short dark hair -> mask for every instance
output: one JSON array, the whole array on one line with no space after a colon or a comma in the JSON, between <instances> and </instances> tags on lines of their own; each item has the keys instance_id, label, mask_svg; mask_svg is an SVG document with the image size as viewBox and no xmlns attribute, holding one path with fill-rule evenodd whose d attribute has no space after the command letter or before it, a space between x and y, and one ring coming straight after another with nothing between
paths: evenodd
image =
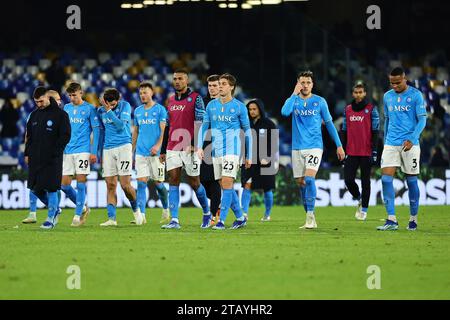
<instances>
[{"instance_id":1,"label":"short dark hair","mask_svg":"<svg viewBox=\"0 0 450 320\"><path fill-rule=\"evenodd\" d=\"M186 68L179 68L175 70L174 73L179 73L186 74L188 76L189 74Z\"/></svg>"},{"instance_id":2,"label":"short dark hair","mask_svg":"<svg viewBox=\"0 0 450 320\"><path fill-rule=\"evenodd\" d=\"M70 94L73 93L75 93L77 91L81 91L82 89L80 84L76 82L71 82L66 89L66 92Z\"/></svg>"},{"instance_id":3,"label":"short dark hair","mask_svg":"<svg viewBox=\"0 0 450 320\"><path fill-rule=\"evenodd\" d=\"M390 74L392 76L401 76L405 74L405 72L403 68L401 67L397 67L393 69L392 70Z\"/></svg>"},{"instance_id":4,"label":"short dark hair","mask_svg":"<svg viewBox=\"0 0 450 320\"><path fill-rule=\"evenodd\" d=\"M144 81L140 83L139 88L139 89L144 88L151 88L149 89L153 90L153 86L151 82L148 81Z\"/></svg>"},{"instance_id":5,"label":"short dark hair","mask_svg":"<svg viewBox=\"0 0 450 320\"><path fill-rule=\"evenodd\" d=\"M221 75L214 74L212 75L211 75L207 77L207 80L208 84L210 82L214 82L219 80L220 76Z\"/></svg>"},{"instance_id":6,"label":"short dark hair","mask_svg":"<svg viewBox=\"0 0 450 320\"><path fill-rule=\"evenodd\" d=\"M222 74L219 78L219 80L222 79L226 79L228 81L229 85L234 87L232 91L232 95L234 94L236 87L237 80L236 79L234 76L228 73L224 73L226 74Z\"/></svg>"},{"instance_id":7,"label":"short dark hair","mask_svg":"<svg viewBox=\"0 0 450 320\"><path fill-rule=\"evenodd\" d=\"M33 93L33 98L36 99L37 99L43 96L47 93L48 89L43 86L40 86L36 87Z\"/></svg>"},{"instance_id":8,"label":"short dark hair","mask_svg":"<svg viewBox=\"0 0 450 320\"><path fill-rule=\"evenodd\" d=\"M104 92L103 97L106 102L118 101L120 98L120 93L117 89L113 88L106 88Z\"/></svg>"},{"instance_id":9,"label":"short dark hair","mask_svg":"<svg viewBox=\"0 0 450 320\"><path fill-rule=\"evenodd\" d=\"M301 71L298 75L297 79L300 79L300 77L307 77L311 78L311 79L314 83L314 75L312 71L307 70L305 71Z\"/></svg>"},{"instance_id":10,"label":"short dark hair","mask_svg":"<svg viewBox=\"0 0 450 320\"><path fill-rule=\"evenodd\" d=\"M359 88L363 89L366 93L367 89L366 91L366 85L364 83L360 82L360 83L355 84L352 89L352 91Z\"/></svg>"}]
</instances>

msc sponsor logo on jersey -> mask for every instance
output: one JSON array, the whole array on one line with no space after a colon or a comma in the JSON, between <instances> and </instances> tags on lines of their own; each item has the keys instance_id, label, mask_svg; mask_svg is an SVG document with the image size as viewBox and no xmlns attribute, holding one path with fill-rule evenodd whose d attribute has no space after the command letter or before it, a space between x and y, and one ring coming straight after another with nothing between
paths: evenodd
<instances>
[{"instance_id":1,"label":"msc sponsor logo on jersey","mask_svg":"<svg viewBox=\"0 0 450 320\"><path fill-rule=\"evenodd\" d=\"M186 106L184 105L172 105L169 110L172 111L182 111L184 110Z\"/></svg>"},{"instance_id":2,"label":"msc sponsor logo on jersey","mask_svg":"<svg viewBox=\"0 0 450 320\"><path fill-rule=\"evenodd\" d=\"M398 112L409 111L411 110L411 106L407 105L395 105L393 106L389 106L388 108L390 112Z\"/></svg>"},{"instance_id":3,"label":"msc sponsor logo on jersey","mask_svg":"<svg viewBox=\"0 0 450 320\"><path fill-rule=\"evenodd\" d=\"M213 116L213 120L217 121L228 122L232 122L233 120L233 116L219 115L217 116Z\"/></svg>"},{"instance_id":4,"label":"msc sponsor logo on jersey","mask_svg":"<svg viewBox=\"0 0 450 320\"><path fill-rule=\"evenodd\" d=\"M142 120L138 120L138 124L140 125L147 124L156 124L156 119L144 119Z\"/></svg>"},{"instance_id":5,"label":"msc sponsor logo on jersey","mask_svg":"<svg viewBox=\"0 0 450 320\"><path fill-rule=\"evenodd\" d=\"M297 109L296 111L295 109L295 114L298 116L314 116L318 115L319 110L301 110Z\"/></svg>"},{"instance_id":6,"label":"msc sponsor logo on jersey","mask_svg":"<svg viewBox=\"0 0 450 320\"><path fill-rule=\"evenodd\" d=\"M362 122L364 120L364 116L350 116L349 120L352 122Z\"/></svg>"},{"instance_id":7,"label":"msc sponsor logo on jersey","mask_svg":"<svg viewBox=\"0 0 450 320\"><path fill-rule=\"evenodd\" d=\"M70 123L75 123L82 124L86 121L85 120L84 118L78 118L70 117Z\"/></svg>"}]
</instances>

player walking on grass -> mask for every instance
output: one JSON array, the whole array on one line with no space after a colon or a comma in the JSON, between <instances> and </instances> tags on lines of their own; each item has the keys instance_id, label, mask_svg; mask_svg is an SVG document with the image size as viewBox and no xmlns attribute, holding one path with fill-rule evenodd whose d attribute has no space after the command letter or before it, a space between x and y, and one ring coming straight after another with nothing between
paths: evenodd
<instances>
[{"instance_id":1,"label":"player walking on grass","mask_svg":"<svg viewBox=\"0 0 450 320\"><path fill-rule=\"evenodd\" d=\"M216 217L218 221L218 219L220 212L221 187L219 182L216 179L214 175L214 170L213 166L212 161L208 161L208 162L203 159L201 164L200 173L200 179L202 184L205 188L207 196L210 200L210 210L213 215L213 223L215 223ZM208 90L208 95L202 99L205 106L211 101L219 97L219 81L220 75L215 74L208 76L207 80ZM211 141L211 131L209 130L205 137L205 141L203 145L203 150L206 150L206 154L205 157L211 159L211 152L212 148Z\"/></svg>"},{"instance_id":2,"label":"player walking on grass","mask_svg":"<svg viewBox=\"0 0 450 320\"><path fill-rule=\"evenodd\" d=\"M62 176L63 154L65 148L70 139L70 123L67 113L60 109L54 98L50 97L44 87L37 87L34 91L33 96L37 109L32 112L27 123L25 155L29 167L28 186L33 192L48 208L48 215L47 219L40 227L44 229L51 229L55 227L58 221L58 215L62 212L59 208L59 202L57 192L60 188L60 184Z\"/></svg>"},{"instance_id":3,"label":"player walking on grass","mask_svg":"<svg viewBox=\"0 0 450 320\"><path fill-rule=\"evenodd\" d=\"M201 183L199 178L201 162L194 150L194 139L196 130L200 125L205 113L204 105L201 96L197 93L192 91L188 86L188 72L182 68L174 72L173 77L173 86L176 92L169 100L167 108L168 112L168 124L162 148L160 158L162 162L166 162L167 169L169 176L169 207L172 218L170 222L162 226L163 229L180 229L180 225L178 216L180 191L179 190L182 169L184 168L188 177L188 183L194 190L203 210L203 218L202 227L208 227L211 221L211 215L205 189Z\"/></svg>"},{"instance_id":4,"label":"player walking on grass","mask_svg":"<svg viewBox=\"0 0 450 320\"><path fill-rule=\"evenodd\" d=\"M22 223L27 224L36 223L37 221L37 201L38 199L31 189L29 191L29 200L30 206L29 204L30 209L29 214L23 221L22 219ZM61 98L58 92L54 90L47 90L47 95L55 100L59 108L61 105ZM60 190L57 191L58 195L58 200L60 197ZM26 132L25 134L25 145L26 143ZM27 123L28 122L30 115L29 115L27 119ZM28 160L27 158L26 163Z\"/></svg>"},{"instance_id":5,"label":"player walking on grass","mask_svg":"<svg viewBox=\"0 0 450 320\"><path fill-rule=\"evenodd\" d=\"M97 163L97 153L98 147L100 126L96 109L90 104L82 100L83 93L80 83L73 82L69 84L66 90L71 102L64 106L64 110L69 116L71 127L71 138L69 143L64 150L63 171L63 175L61 183L61 188L68 198L76 205L75 212L71 226L78 227L86 222L89 210L85 203L86 199L86 187L87 177L90 173L90 164ZM73 177L75 177L77 184L77 190L75 191L71 184ZM91 144L91 133L93 133L93 141Z\"/></svg>"},{"instance_id":6,"label":"player walking on grass","mask_svg":"<svg viewBox=\"0 0 450 320\"><path fill-rule=\"evenodd\" d=\"M198 146L198 155L202 160L204 157L203 145L205 132L211 127L212 133L212 160L215 178L220 181L222 189L222 194L220 215L220 219L212 228L216 230L221 230L225 229L225 223L230 206L235 213L236 219L231 228L237 229L245 226L247 221L241 210L238 197L233 187L239 169L241 148L240 133L243 128L245 135L245 149L246 153L245 168L249 169L251 165L252 151L252 137L247 109L243 103L233 97L236 86L236 81L235 77L229 74L222 74L219 80L219 92L220 98L211 101L207 107L202 126L199 132Z\"/></svg>"},{"instance_id":7,"label":"player walking on grass","mask_svg":"<svg viewBox=\"0 0 450 320\"><path fill-rule=\"evenodd\" d=\"M371 174L371 166L377 162L377 144L379 128L379 115L376 107L366 100L366 92L365 85L361 83L354 86L352 92L354 100L344 110L344 120L342 130L343 145L347 155L344 165L344 177L346 186L353 197L359 201L357 210L354 217L358 220L366 220L370 196L371 184L370 178ZM355 179L358 168L361 168L361 179L362 191L361 193Z\"/></svg>"},{"instance_id":8,"label":"player walking on grass","mask_svg":"<svg viewBox=\"0 0 450 320\"><path fill-rule=\"evenodd\" d=\"M241 179L243 190L241 202L244 215L247 217L251 199L251 191L261 189L264 191L264 197L265 211L261 221L266 222L271 220L271 210L273 206L273 189L275 189L275 178L276 170L272 170L275 160L278 156L278 139L274 140L274 144L272 146L272 136L275 132L276 126L265 114L263 102L259 99L253 99L247 103L246 108L247 106L251 128L255 131L256 141L252 142L256 144L257 160L249 169L242 168L241 173Z\"/></svg>"},{"instance_id":9,"label":"player walking on grass","mask_svg":"<svg viewBox=\"0 0 450 320\"><path fill-rule=\"evenodd\" d=\"M146 193L148 179L155 181L155 186L163 207L162 221L167 221L170 217L168 206L168 196L167 191L163 183L165 179L165 168L164 164L160 162L159 156L165 130L167 117L167 111L163 106L153 101L153 85L149 82L142 82L139 87L139 94L143 104L135 109L134 114L134 131L132 136L133 154L135 154L135 165L137 173L138 186L137 193L137 199L138 205L143 216L143 223L146 224L146 217L145 213L147 201L147 197Z\"/></svg>"},{"instance_id":10,"label":"player walking on grass","mask_svg":"<svg viewBox=\"0 0 450 320\"><path fill-rule=\"evenodd\" d=\"M345 153L330 114L327 103L324 98L311 93L314 84L313 79L313 73L310 71L304 71L299 74L292 96L286 100L282 108L281 112L284 117L292 116L292 161L294 178L299 186L306 213L306 224L300 228L311 229L317 228L314 210L315 206L316 190L315 177L319 169L323 151L323 144L321 127L323 121L328 131L337 147L337 156L340 161L344 160Z\"/></svg>"},{"instance_id":11,"label":"player walking on grass","mask_svg":"<svg viewBox=\"0 0 450 320\"><path fill-rule=\"evenodd\" d=\"M407 229L413 231L417 229L417 219L420 194L417 177L420 172L420 150L419 139L422 132L426 125L427 112L424 100L421 92L415 88L408 85L404 70L398 66L390 72L389 79L392 89L385 94L383 99L385 119L385 137L383 153L381 160L383 197L388 217L384 225L377 228L379 231L398 230L398 224L395 213L395 192L393 184L393 178L396 172L396 168L400 167L403 173L405 173L409 192L408 192L410 204L410 219Z\"/></svg>"},{"instance_id":12,"label":"player walking on grass","mask_svg":"<svg viewBox=\"0 0 450 320\"><path fill-rule=\"evenodd\" d=\"M119 91L113 88L105 90L101 100L102 106L98 110L98 114L105 128L103 151L103 173L107 186L107 203L108 221L99 225L104 227L113 226L117 226L116 215L117 196L116 192L118 179L127 198L130 202L137 226L143 224L143 217L137 204L136 197L136 191L131 185L132 157L131 115L131 107L129 103L121 99Z\"/></svg>"}]
</instances>

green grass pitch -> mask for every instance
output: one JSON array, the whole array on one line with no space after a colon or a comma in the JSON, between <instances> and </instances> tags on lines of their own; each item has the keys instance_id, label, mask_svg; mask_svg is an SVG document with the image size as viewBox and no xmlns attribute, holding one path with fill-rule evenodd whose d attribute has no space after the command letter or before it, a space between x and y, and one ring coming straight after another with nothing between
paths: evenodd
<instances>
[{"instance_id":1,"label":"green grass pitch","mask_svg":"<svg viewBox=\"0 0 450 320\"><path fill-rule=\"evenodd\" d=\"M25 226L19 222L26 216L27 211L0 211L0 299L316 299L450 299L450 207L421 207L419 218L419 230L412 232L405 230L409 215L408 207L397 207L400 229L395 232L382 232L374 230L385 216L384 207L369 207L368 221L362 222L354 220L354 208L318 208L316 213L319 228L315 230L299 230L304 221L305 215L301 207L274 207L271 222L259 222L264 208L251 208L248 226L240 230L200 230L201 210L196 208L183 208L180 212L182 230L161 230L159 222L161 210L150 210L147 225L141 227L129 225L133 213L128 209L118 210L118 227L103 229L98 224L106 220L106 210L93 210L86 225L77 229L69 227L73 214L73 209L65 209L56 228L51 231L40 230L39 226L47 214L42 209L38 213L38 224ZM69 290L66 285L68 277L67 268L71 265L79 266L81 273L81 290ZM366 271L371 264L380 267L381 289L368 290L367 281L373 274ZM230 226L234 218L231 211L227 222Z\"/></svg>"}]
</instances>

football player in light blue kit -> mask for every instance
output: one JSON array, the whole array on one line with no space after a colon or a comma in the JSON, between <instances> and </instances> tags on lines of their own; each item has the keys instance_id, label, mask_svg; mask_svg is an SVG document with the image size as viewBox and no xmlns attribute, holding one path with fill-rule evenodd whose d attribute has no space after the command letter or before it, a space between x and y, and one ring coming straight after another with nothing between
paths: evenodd
<instances>
[{"instance_id":1,"label":"football player in light blue kit","mask_svg":"<svg viewBox=\"0 0 450 320\"><path fill-rule=\"evenodd\" d=\"M310 71L304 71L299 74L295 88L291 97L286 100L282 108L281 112L284 117L292 116L292 161L294 178L299 186L303 203L306 213L306 224L300 228L313 229L317 228L314 211L316 195L316 189L315 178L319 168L323 152L323 146L321 126L323 121L328 131L337 147L337 156L340 161L344 160L345 153L330 114L327 103L324 98L312 93L313 83L313 73Z\"/></svg>"},{"instance_id":2,"label":"football player in light blue kit","mask_svg":"<svg viewBox=\"0 0 450 320\"><path fill-rule=\"evenodd\" d=\"M417 229L417 219L420 195L417 176L420 172L420 150L419 139L422 132L426 125L427 112L425 103L421 92L415 88L408 86L404 70L400 66L391 71L389 78L392 89L385 94L383 99L385 119L385 135L384 148L381 160L383 197L388 217L384 225L377 228L378 230L385 231L398 230L398 223L395 214L395 191L393 185L393 176L395 175L397 167L401 167L402 172L406 174L406 178L409 192L408 192L410 204L410 218L407 229L413 231Z\"/></svg>"},{"instance_id":3,"label":"football player in light blue kit","mask_svg":"<svg viewBox=\"0 0 450 320\"><path fill-rule=\"evenodd\" d=\"M80 83L73 82L69 84L66 90L71 102L64 106L64 110L69 116L71 127L71 138L69 143L64 150L63 161L63 172L61 188L68 198L76 205L74 217L71 226L78 227L86 222L87 217L89 213L89 208L85 205L86 195L86 187L87 177L90 172L90 164L96 163L97 159L96 155L97 153L99 137L99 123L97 113L93 105L86 102L82 99L83 93ZM74 176L77 182L77 191L70 185ZM91 145L91 133L93 133L93 142Z\"/></svg>"},{"instance_id":4,"label":"football player in light blue kit","mask_svg":"<svg viewBox=\"0 0 450 320\"><path fill-rule=\"evenodd\" d=\"M247 221L241 210L238 197L233 187L240 165L240 156L241 148L240 133L242 128L245 134L245 168L250 168L252 161L252 137L247 108L243 103L233 97L236 86L236 81L235 77L229 74L222 74L219 79L219 98L215 99L208 103L202 126L199 132L199 137L197 145L199 158L203 159L205 155L203 149L204 138L207 130L211 126L212 134L212 160L214 171L215 179L219 180L222 188L222 195L220 215L220 219L212 229L219 230L225 229L225 223L230 207L234 211L236 218L231 228L237 229L245 226ZM208 154L205 162L211 161Z\"/></svg>"},{"instance_id":5,"label":"football player in light blue kit","mask_svg":"<svg viewBox=\"0 0 450 320\"><path fill-rule=\"evenodd\" d=\"M131 185L132 161L131 109L130 104L122 99L119 91L114 88L109 88L105 90L101 99L102 106L98 110L98 114L104 126L104 138L102 164L103 166L103 173L107 186L107 203L108 221L99 225L103 227L117 226L116 217L117 195L116 191L118 179L121 187L130 203L134 214L136 225L143 225L143 217L137 204L136 193L135 189Z\"/></svg>"},{"instance_id":6,"label":"football player in light blue kit","mask_svg":"<svg viewBox=\"0 0 450 320\"><path fill-rule=\"evenodd\" d=\"M146 224L145 210L147 202L146 192L148 179L155 181L155 187L163 207L163 212L161 222L162 223L170 219L170 213L168 207L168 193L163 183L165 179L165 165L160 161L159 157L165 130L167 118L167 110L161 105L153 101L153 87L150 82L144 81L139 86L139 92L140 98L143 104L135 109L134 114L134 131L132 136L133 154L135 154L135 166L137 174L138 185L137 194L137 202L143 216L143 223Z\"/></svg>"}]
</instances>

